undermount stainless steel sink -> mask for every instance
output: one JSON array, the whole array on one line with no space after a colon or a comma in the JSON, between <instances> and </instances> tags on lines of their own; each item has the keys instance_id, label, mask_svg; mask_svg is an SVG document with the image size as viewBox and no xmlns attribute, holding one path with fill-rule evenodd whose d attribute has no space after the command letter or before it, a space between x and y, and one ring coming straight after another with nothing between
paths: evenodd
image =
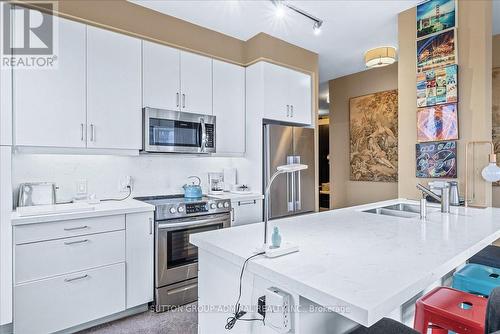
<instances>
[{"instance_id":1,"label":"undermount stainless steel sink","mask_svg":"<svg viewBox=\"0 0 500 334\"><path fill-rule=\"evenodd\" d=\"M420 207L417 205L402 203L395 204L382 207L365 210L363 212L381 215L385 215L390 216L406 218L418 218L420 215ZM439 208L432 207L428 207L427 210L429 213L441 211Z\"/></svg>"}]
</instances>

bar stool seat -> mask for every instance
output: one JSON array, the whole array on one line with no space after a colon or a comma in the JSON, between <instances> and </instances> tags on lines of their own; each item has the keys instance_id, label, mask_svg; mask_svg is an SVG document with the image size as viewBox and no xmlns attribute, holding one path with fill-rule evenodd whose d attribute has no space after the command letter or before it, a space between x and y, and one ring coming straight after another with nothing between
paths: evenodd
<instances>
[{"instance_id":1,"label":"bar stool seat","mask_svg":"<svg viewBox=\"0 0 500 334\"><path fill-rule=\"evenodd\" d=\"M383 318L373 325L368 328L362 326L358 328L349 334L419 334L418 332L394 320L387 318Z\"/></svg>"},{"instance_id":2,"label":"bar stool seat","mask_svg":"<svg viewBox=\"0 0 500 334\"><path fill-rule=\"evenodd\" d=\"M500 269L473 263L472 263L466 265L453 275L453 280L452 287L458 290L488 297L493 289L500 286Z\"/></svg>"},{"instance_id":3,"label":"bar stool seat","mask_svg":"<svg viewBox=\"0 0 500 334\"><path fill-rule=\"evenodd\" d=\"M500 247L492 245L489 245L478 253L473 256L469 259L469 263L474 263L483 265L500 269Z\"/></svg>"},{"instance_id":4,"label":"bar stool seat","mask_svg":"<svg viewBox=\"0 0 500 334\"><path fill-rule=\"evenodd\" d=\"M442 329L449 330L459 333L478 334L484 334L487 300L486 298L481 297L461 291L445 287L437 287L416 301L416 305L414 327L420 334L427 334L427 330L432 326L437 326Z\"/></svg>"}]
</instances>

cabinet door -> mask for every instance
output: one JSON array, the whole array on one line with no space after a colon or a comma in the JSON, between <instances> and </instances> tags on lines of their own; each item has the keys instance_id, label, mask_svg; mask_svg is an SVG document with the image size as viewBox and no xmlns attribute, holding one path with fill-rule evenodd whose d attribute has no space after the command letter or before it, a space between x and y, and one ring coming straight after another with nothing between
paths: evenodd
<instances>
[{"instance_id":1,"label":"cabinet door","mask_svg":"<svg viewBox=\"0 0 500 334\"><path fill-rule=\"evenodd\" d=\"M171 110L180 110L180 51L160 44L143 41L143 106L147 107Z\"/></svg>"},{"instance_id":2,"label":"cabinet door","mask_svg":"<svg viewBox=\"0 0 500 334\"><path fill-rule=\"evenodd\" d=\"M181 111L202 114L212 114L212 59L202 56L186 52L181 52Z\"/></svg>"},{"instance_id":3,"label":"cabinet door","mask_svg":"<svg viewBox=\"0 0 500 334\"><path fill-rule=\"evenodd\" d=\"M262 200L257 200L245 201L235 201L231 203L232 209L232 214L231 225L234 226L243 225L253 223L262 222L263 218L263 213Z\"/></svg>"},{"instance_id":4,"label":"cabinet door","mask_svg":"<svg viewBox=\"0 0 500 334\"><path fill-rule=\"evenodd\" d=\"M216 117L216 153L245 153L245 69L239 66L215 60L213 62L213 113Z\"/></svg>"},{"instance_id":5,"label":"cabinet door","mask_svg":"<svg viewBox=\"0 0 500 334\"><path fill-rule=\"evenodd\" d=\"M126 300L127 308L129 308L147 303L153 300L153 276L154 270L153 263L154 259L153 254L154 242L153 229L154 227L153 212L142 213L126 214Z\"/></svg>"},{"instance_id":6,"label":"cabinet door","mask_svg":"<svg viewBox=\"0 0 500 334\"><path fill-rule=\"evenodd\" d=\"M93 148L124 149L141 149L142 120L141 111L141 41L131 37L94 27L88 26L87 37L87 103L88 147Z\"/></svg>"},{"instance_id":7,"label":"cabinet door","mask_svg":"<svg viewBox=\"0 0 500 334\"><path fill-rule=\"evenodd\" d=\"M288 72L289 94L289 102L291 106L290 115L291 121L303 124L311 124L312 115L311 114L311 77L307 74L291 70Z\"/></svg>"},{"instance_id":8,"label":"cabinet door","mask_svg":"<svg viewBox=\"0 0 500 334\"><path fill-rule=\"evenodd\" d=\"M85 107L85 25L54 16L55 24L59 28L57 58L55 68L39 69L18 69L13 72L13 84L14 90L13 105L15 121L14 135L16 145L25 146L59 147L78 148L86 146L85 133L86 114Z\"/></svg>"},{"instance_id":9,"label":"cabinet door","mask_svg":"<svg viewBox=\"0 0 500 334\"><path fill-rule=\"evenodd\" d=\"M265 108L264 113L264 117L268 119L288 122L290 119L288 110L290 103L288 100L288 94L289 90L288 85L288 69L273 64L265 63L264 66Z\"/></svg>"}]
</instances>

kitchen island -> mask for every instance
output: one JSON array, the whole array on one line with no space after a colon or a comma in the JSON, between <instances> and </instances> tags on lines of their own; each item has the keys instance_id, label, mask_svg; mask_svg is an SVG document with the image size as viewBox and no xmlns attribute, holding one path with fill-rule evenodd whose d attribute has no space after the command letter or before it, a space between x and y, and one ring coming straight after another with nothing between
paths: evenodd
<instances>
[{"instance_id":1,"label":"kitchen island","mask_svg":"<svg viewBox=\"0 0 500 334\"><path fill-rule=\"evenodd\" d=\"M500 209L489 208L481 209L452 207L450 214L443 214L429 204L430 209L426 221L421 221L417 215L408 215L401 217L362 212L375 208L401 203L418 205L418 202L400 199L271 221L269 229L279 225L284 240L299 244L300 251L277 258L255 257L248 261L241 284L241 307L249 312L242 318L262 318L257 312L258 299L270 287L277 288L289 294L294 310L291 315L292 333L345 333L357 325L370 326L383 317L389 316L401 321L403 316L403 309L409 305L423 292L437 284L474 254L500 237ZM254 254L263 241L263 223L191 235L191 242L199 247L199 333L222 333L238 297L240 273L245 260ZM277 333L261 321L251 321L237 321L232 331L236 333Z\"/></svg>"}]
</instances>

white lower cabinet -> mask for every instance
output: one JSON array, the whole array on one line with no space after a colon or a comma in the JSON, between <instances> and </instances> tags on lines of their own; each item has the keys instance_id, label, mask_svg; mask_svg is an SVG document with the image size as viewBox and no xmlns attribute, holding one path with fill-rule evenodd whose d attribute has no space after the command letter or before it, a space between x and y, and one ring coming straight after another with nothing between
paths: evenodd
<instances>
[{"instance_id":1,"label":"white lower cabinet","mask_svg":"<svg viewBox=\"0 0 500 334\"><path fill-rule=\"evenodd\" d=\"M126 299L127 308L129 308L147 303L153 301L153 277L154 245L154 225L153 212L142 213L126 214L126 258L127 262L126 273L127 280Z\"/></svg>"},{"instance_id":2,"label":"white lower cabinet","mask_svg":"<svg viewBox=\"0 0 500 334\"><path fill-rule=\"evenodd\" d=\"M39 333L50 333L74 326L125 310L125 263L119 263L113 265L82 271L24 284L16 285L14 289L15 298L14 307L14 332L34 334Z\"/></svg>"},{"instance_id":3,"label":"white lower cabinet","mask_svg":"<svg viewBox=\"0 0 500 334\"><path fill-rule=\"evenodd\" d=\"M231 204L232 210L231 225L234 226L243 225L253 223L262 222L263 207L262 206L263 202L260 198L259 200L248 200L232 201Z\"/></svg>"},{"instance_id":4,"label":"white lower cabinet","mask_svg":"<svg viewBox=\"0 0 500 334\"><path fill-rule=\"evenodd\" d=\"M153 229L153 211L145 212L20 225L14 225L14 333L49 333L67 329L120 312L132 307L149 303L153 298L153 248L154 244Z\"/></svg>"},{"instance_id":5,"label":"white lower cabinet","mask_svg":"<svg viewBox=\"0 0 500 334\"><path fill-rule=\"evenodd\" d=\"M117 232L104 233L75 237L71 238L24 244L16 246L15 250L16 266L16 283L20 283L81 270L81 268L89 268L102 266L125 261L125 231L115 231Z\"/></svg>"}]
</instances>

